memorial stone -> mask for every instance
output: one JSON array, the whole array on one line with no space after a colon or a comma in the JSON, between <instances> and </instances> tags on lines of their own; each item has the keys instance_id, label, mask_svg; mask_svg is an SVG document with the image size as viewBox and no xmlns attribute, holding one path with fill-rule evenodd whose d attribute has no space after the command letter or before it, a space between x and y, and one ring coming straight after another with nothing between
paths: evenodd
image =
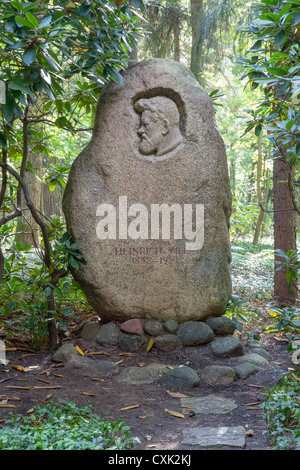
<instances>
[{"instance_id":1,"label":"memorial stone","mask_svg":"<svg viewBox=\"0 0 300 470\"><path fill-rule=\"evenodd\" d=\"M229 225L231 198L225 146L216 126L213 105L209 97L186 67L180 63L159 59L153 59L138 63L123 72L123 84L111 82L102 91L98 104L91 141L73 163L64 195L63 206L69 234L78 245L84 260L79 270L73 270L73 275L80 283L90 304L104 321L124 321L134 318L159 320L163 322L171 319L180 323L222 315L231 295Z\"/></svg>"}]
</instances>

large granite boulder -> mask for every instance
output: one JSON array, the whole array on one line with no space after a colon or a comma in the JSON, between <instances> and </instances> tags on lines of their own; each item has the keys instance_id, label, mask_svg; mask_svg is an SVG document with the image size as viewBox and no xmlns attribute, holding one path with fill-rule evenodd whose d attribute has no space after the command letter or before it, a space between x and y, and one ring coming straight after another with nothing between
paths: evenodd
<instances>
[{"instance_id":1,"label":"large granite boulder","mask_svg":"<svg viewBox=\"0 0 300 470\"><path fill-rule=\"evenodd\" d=\"M231 198L225 149L223 141L216 127L212 102L187 68L180 63L158 59L138 63L123 72L124 84L110 83L104 88L99 101L91 141L73 163L64 195L63 206L69 233L78 244L84 260L79 270L72 273L82 286L89 301L104 321L124 321L131 318L172 319L180 323L191 320L198 320L221 315L231 295L229 225Z\"/></svg>"}]
</instances>

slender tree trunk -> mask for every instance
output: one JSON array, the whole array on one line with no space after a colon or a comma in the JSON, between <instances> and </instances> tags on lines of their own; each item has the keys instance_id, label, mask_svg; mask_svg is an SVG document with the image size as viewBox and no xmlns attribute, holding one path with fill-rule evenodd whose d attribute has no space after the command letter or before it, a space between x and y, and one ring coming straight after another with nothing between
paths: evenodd
<instances>
[{"instance_id":1,"label":"slender tree trunk","mask_svg":"<svg viewBox=\"0 0 300 470\"><path fill-rule=\"evenodd\" d=\"M263 219L261 228L261 232L260 237L263 238L264 232L265 223L266 219L266 214L268 206L269 187L269 172L267 168L266 175L265 183L264 198L264 208Z\"/></svg>"},{"instance_id":2,"label":"slender tree trunk","mask_svg":"<svg viewBox=\"0 0 300 470\"><path fill-rule=\"evenodd\" d=\"M289 166L283 161L275 159L273 169L274 207L274 249L280 249L286 252L289 250L296 250L296 213L294 209L291 193L293 190L289 182ZM288 291L288 283L286 279L286 271L282 270L276 271L276 266L275 264L274 281L274 297L279 305L285 305L287 302L294 303L298 296L297 288L294 285L289 293ZM275 253L275 261L283 261Z\"/></svg>"},{"instance_id":3,"label":"slender tree trunk","mask_svg":"<svg viewBox=\"0 0 300 470\"><path fill-rule=\"evenodd\" d=\"M39 243L39 227L29 210L24 211L24 217L19 217L16 230L17 234L15 240L23 245L28 245L34 242L37 246ZM38 154L33 154L30 159L30 161L34 170L34 175L30 172L26 171L23 178L28 188L35 208L40 211L41 207L41 190L42 184L40 178L41 158ZM21 208L26 208L24 196L21 192L20 196Z\"/></svg>"},{"instance_id":4,"label":"slender tree trunk","mask_svg":"<svg viewBox=\"0 0 300 470\"><path fill-rule=\"evenodd\" d=\"M41 203L41 211L48 219L53 215L60 217L62 214L61 206L62 200L62 192L60 187L56 187L54 191L50 192L47 184L42 184Z\"/></svg>"},{"instance_id":5,"label":"slender tree trunk","mask_svg":"<svg viewBox=\"0 0 300 470\"><path fill-rule=\"evenodd\" d=\"M229 175L230 181L231 191L233 198L235 197L236 187L236 164L234 156L233 158L230 158L229 163Z\"/></svg>"},{"instance_id":6,"label":"slender tree trunk","mask_svg":"<svg viewBox=\"0 0 300 470\"><path fill-rule=\"evenodd\" d=\"M191 0L190 7L191 15L192 37L191 60L191 70L198 80L200 72L201 45L197 37L199 22L200 15L203 7L203 0Z\"/></svg>"},{"instance_id":7,"label":"slender tree trunk","mask_svg":"<svg viewBox=\"0 0 300 470\"><path fill-rule=\"evenodd\" d=\"M174 60L180 62L180 16L179 12L175 15L174 22L173 30L174 34Z\"/></svg>"},{"instance_id":8,"label":"slender tree trunk","mask_svg":"<svg viewBox=\"0 0 300 470\"><path fill-rule=\"evenodd\" d=\"M258 148L257 171L257 178L256 182L257 192L257 201L259 205L260 203L260 209L259 216L257 221L254 235L253 240L253 244L256 245L258 244L259 237L264 217L264 207L261 206L263 197L262 196L261 186L262 170L263 155L262 150L262 136L263 132L261 131L259 136L258 139Z\"/></svg>"}]
</instances>

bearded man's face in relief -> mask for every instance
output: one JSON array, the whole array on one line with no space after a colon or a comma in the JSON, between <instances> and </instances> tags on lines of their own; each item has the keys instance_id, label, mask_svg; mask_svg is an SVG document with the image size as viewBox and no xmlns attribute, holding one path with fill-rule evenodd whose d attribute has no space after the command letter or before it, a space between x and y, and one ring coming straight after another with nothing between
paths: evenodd
<instances>
[{"instance_id":1,"label":"bearded man's face in relief","mask_svg":"<svg viewBox=\"0 0 300 470\"><path fill-rule=\"evenodd\" d=\"M164 139L164 135L166 134L166 126L163 120L155 119L154 115L150 110L145 110L142 114L141 121L141 125L138 131L138 135L140 136L141 140L139 148L141 153L145 155L150 155L156 153Z\"/></svg>"}]
</instances>

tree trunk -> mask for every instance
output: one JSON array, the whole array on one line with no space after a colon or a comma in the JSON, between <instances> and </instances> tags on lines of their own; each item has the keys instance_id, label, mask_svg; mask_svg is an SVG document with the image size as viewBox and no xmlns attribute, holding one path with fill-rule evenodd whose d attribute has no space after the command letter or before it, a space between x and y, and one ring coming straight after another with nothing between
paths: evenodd
<instances>
[{"instance_id":1,"label":"tree trunk","mask_svg":"<svg viewBox=\"0 0 300 470\"><path fill-rule=\"evenodd\" d=\"M41 187L42 185L40 177L41 170L41 156L37 154L33 154L29 160L32 165L33 173L27 171L24 175L24 180L29 190L31 199L35 208L40 211L41 207ZM18 219L16 231L15 241L20 243L23 246L35 243L37 246L39 243L39 229L38 225L32 216L29 210L24 211L24 216ZM22 209L26 208L26 205L23 193L21 193L21 207Z\"/></svg>"},{"instance_id":2,"label":"tree trunk","mask_svg":"<svg viewBox=\"0 0 300 470\"><path fill-rule=\"evenodd\" d=\"M265 183L264 198L264 210L260 237L263 238L264 232L265 223L266 219L266 215L268 206L269 186L269 171L267 168L266 175Z\"/></svg>"},{"instance_id":3,"label":"tree trunk","mask_svg":"<svg viewBox=\"0 0 300 470\"><path fill-rule=\"evenodd\" d=\"M200 64L201 52L201 44L197 37L199 22L200 15L203 7L203 0L191 0L190 7L191 15L192 37L191 60L191 70L197 79L199 79L200 70L201 70Z\"/></svg>"},{"instance_id":4,"label":"tree trunk","mask_svg":"<svg viewBox=\"0 0 300 470\"><path fill-rule=\"evenodd\" d=\"M274 249L280 249L286 252L289 250L296 250L296 215L293 204L293 200L291 194L292 188L289 182L289 166L283 161L275 159L273 166L273 180L274 202ZM277 302L281 306L289 302L293 304L298 297L298 292L296 286L292 286L291 291L288 293L288 283L286 279L286 270L282 270L276 271L276 266L275 264L274 281L274 298ZM275 254L275 261L282 261L282 259Z\"/></svg>"},{"instance_id":5,"label":"tree trunk","mask_svg":"<svg viewBox=\"0 0 300 470\"><path fill-rule=\"evenodd\" d=\"M61 207L62 201L62 192L61 188L57 186L53 192L49 191L48 184L42 184L41 205L41 211L46 217L50 219L53 214L58 217L62 216L62 211Z\"/></svg>"},{"instance_id":6,"label":"tree trunk","mask_svg":"<svg viewBox=\"0 0 300 470\"><path fill-rule=\"evenodd\" d=\"M174 34L174 60L180 62L180 16L179 12L175 15L174 20L173 32Z\"/></svg>"},{"instance_id":7,"label":"tree trunk","mask_svg":"<svg viewBox=\"0 0 300 470\"><path fill-rule=\"evenodd\" d=\"M256 183L257 189L257 201L259 205L260 203L260 209L259 216L257 221L253 240L253 244L256 245L258 244L259 237L264 217L264 207L261 206L263 197L262 196L261 186L262 170L263 153L262 152L262 136L263 132L261 131L259 136L258 137L258 148L257 171L257 179Z\"/></svg>"}]
</instances>

